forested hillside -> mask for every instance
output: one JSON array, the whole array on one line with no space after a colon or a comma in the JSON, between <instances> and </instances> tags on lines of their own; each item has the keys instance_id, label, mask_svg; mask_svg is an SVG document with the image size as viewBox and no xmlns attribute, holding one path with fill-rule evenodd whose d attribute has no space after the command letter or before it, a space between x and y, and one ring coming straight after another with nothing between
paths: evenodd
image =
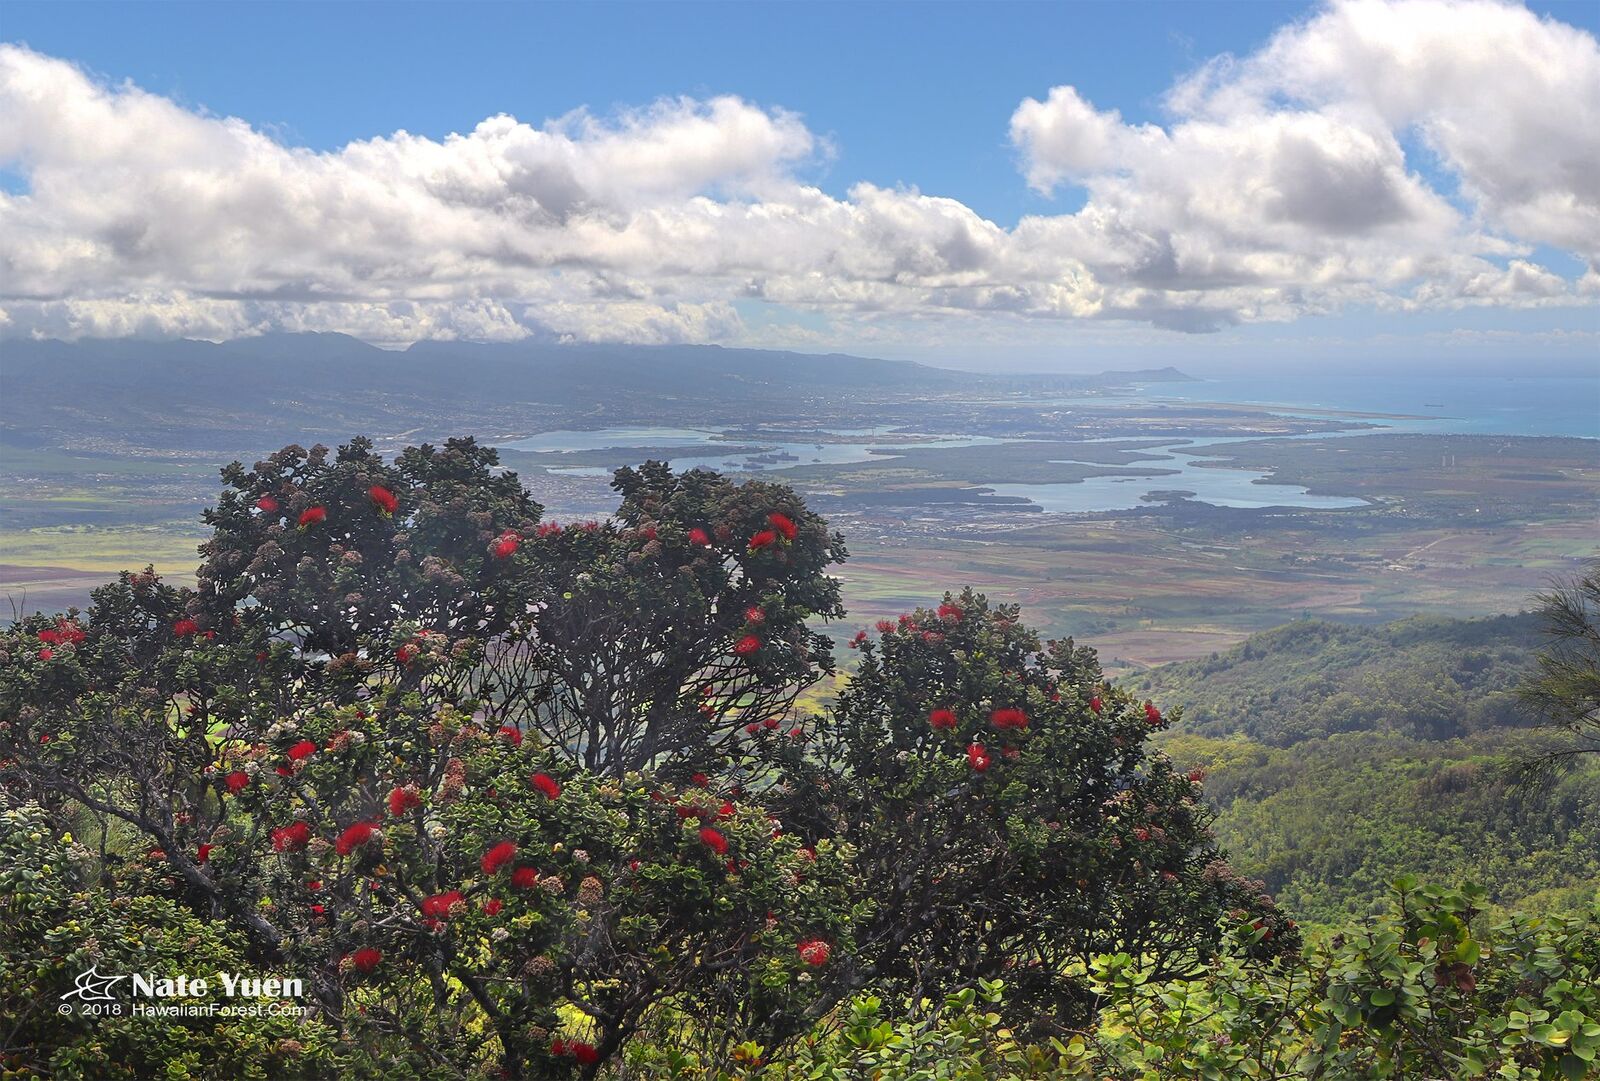
<instances>
[{"instance_id":1,"label":"forested hillside","mask_svg":"<svg viewBox=\"0 0 1600 1081\"><path fill-rule=\"evenodd\" d=\"M1528 614L1477 620L1414 618L1373 628L1304 620L1258 634L1227 653L1155 669L1135 684L1157 702L1183 702L1183 718L1165 744L1180 766L1206 770L1206 797L1217 811L1216 835L1243 873L1262 878L1284 907L1311 922L1332 923L1379 910L1391 882L1407 870L1431 879L1482 883L1494 905L1575 911L1594 898L1600 885L1600 763L1580 762L1566 772L1526 779L1519 766L1551 748L1549 735L1525 730L1531 721L1514 693L1541 641L1537 620Z\"/></svg>"},{"instance_id":2,"label":"forested hillside","mask_svg":"<svg viewBox=\"0 0 1600 1081\"><path fill-rule=\"evenodd\" d=\"M1240 734L1279 747L1343 732L1390 732L1422 739L1442 739L1498 727L1520 727L1530 723L1513 693L1516 682L1526 674L1539 643L1538 621L1531 613L1461 621L1422 616L1373 627L1305 619L1255 635L1228 652L1154 669L1135 682L1148 695L1185 702L1185 730L1211 736Z\"/></svg>"}]
</instances>

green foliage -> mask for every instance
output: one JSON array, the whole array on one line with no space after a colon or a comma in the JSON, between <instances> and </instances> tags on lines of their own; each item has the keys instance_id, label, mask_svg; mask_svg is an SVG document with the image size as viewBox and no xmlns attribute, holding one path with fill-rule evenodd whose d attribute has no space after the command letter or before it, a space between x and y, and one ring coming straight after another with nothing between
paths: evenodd
<instances>
[{"instance_id":1,"label":"green foliage","mask_svg":"<svg viewBox=\"0 0 1600 1081\"><path fill-rule=\"evenodd\" d=\"M855 874L875 909L857 936L857 979L912 1001L1003 976L1009 985L1008 1019L1051 1031L1086 1013L1089 998L1081 976L1094 954L1122 950L1155 957L1176 972L1213 950L1223 925L1247 918L1263 923L1270 950L1290 946L1296 936L1259 887L1232 873L1209 838L1198 778L1179 773L1147 741L1166 721L1155 708L1104 685L1093 652L1066 641L1043 644L1010 607L994 607L971 590L881 627L879 640L860 639L861 663L832 713L806 743L784 742L773 754L788 772L785 797L772 800L787 828L844 840L856 851Z\"/></svg>"},{"instance_id":2,"label":"green foliage","mask_svg":"<svg viewBox=\"0 0 1600 1081\"><path fill-rule=\"evenodd\" d=\"M1185 702L1185 729L1215 737L1239 734L1278 747L1344 732L1390 732L1418 739L1447 739L1494 727L1525 726L1531 722L1518 695L1518 686L1532 661L1538 641L1538 622L1529 614L1466 621L1420 616L1376 627L1304 619L1255 635L1225 653L1198 660L1165 665L1129 682L1140 693Z\"/></svg>"},{"instance_id":3,"label":"green foliage","mask_svg":"<svg viewBox=\"0 0 1600 1081\"><path fill-rule=\"evenodd\" d=\"M148 895L123 897L94 886L90 852L62 835L40 807L25 805L0 811L0 1037L0 1076L50 1076L63 1079L218 1078L265 1079L293 1076L363 1075L326 1023L279 1011L293 1001L238 1000L261 1009L258 1016L134 1017L125 1007L121 1015L58 1014L57 1007L77 976L92 967L103 974L141 972L155 977L253 971L240 936L166 898Z\"/></svg>"},{"instance_id":4,"label":"green foliage","mask_svg":"<svg viewBox=\"0 0 1600 1081\"><path fill-rule=\"evenodd\" d=\"M1555 757L1600 750L1600 561L1591 562L1586 572L1539 595L1537 613L1546 637L1538 656L1538 669L1521 687L1522 695L1533 711L1548 723L1574 733L1576 738Z\"/></svg>"},{"instance_id":5,"label":"green foliage","mask_svg":"<svg viewBox=\"0 0 1600 1081\"><path fill-rule=\"evenodd\" d=\"M1188 983L1151 982L1140 962L1125 955L1104 958L1095 965L1096 988L1109 1000L1095 1030L1073 1043L1072 1050L1094 1077L1147 1081L1322 1077L1357 1078L1488 1077L1549 1081L1594 1077L1600 1060L1600 906L1576 918L1537 918L1519 915L1486 921L1481 913L1482 891L1421 887L1409 876L1396 882L1391 912L1330 937L1300 958L1261 963L1236 952Z\"/></svg>"},{"instance_id":6,"label":"green foliage","mask_svg":"<svg viewBox=\"0 0 1600 1081\"><path fill-rule=\"evenodd\" d=\"M1435 879L1469 877L1485 886L1494 906L1519 906L1541 890L1566 894L1566 908L1582 908L1595 897L1600 877L1600 764L1580 764L1537 785L1522 782L1516 764L1551 742L1537 733L1500 731L1452 741L1424 742L1370 733L1351 734L1275 750L1242 739L1214 740L1176 734L1165 746L1177 761L1205 769L1207 798L1216 806L1215 834L1241 872L1261 878L1282 906L1310 922L1333 925L1375 910L1393 878L1408 871ZM1554 910L1554 894L1546 896L1546 910Z\"/></svg>"}]
</instances>

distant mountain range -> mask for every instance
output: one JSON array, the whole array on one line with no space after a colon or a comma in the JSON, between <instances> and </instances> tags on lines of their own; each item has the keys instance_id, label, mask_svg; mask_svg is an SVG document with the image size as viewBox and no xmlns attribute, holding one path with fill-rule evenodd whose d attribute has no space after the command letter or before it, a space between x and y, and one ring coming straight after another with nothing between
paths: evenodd
<instances>
[{"instance_id":1,"label":"distant mountain range","mask_svg":"<svg viewBox=\"0 0 1600 1081\"><path fill-rule=\"evenodd\" d=\"M578 426L694 416L700 422L746 422L763 410L813 413L833 405L929 394L1047 392L1191 378L1173 368L1070 376L981 374L875 358L700 346L561 345L544 343L419 342L402 351L384 350L341 334L272 334L221 343L124 339L9 341L0 344L0 440L19 446L65 445L101 430L130 445L231 449L247 431L253 446L281 435L295 440L367 432L434 438L453 431L514 432L553 423Z\"/></svg>"}]
</instances>

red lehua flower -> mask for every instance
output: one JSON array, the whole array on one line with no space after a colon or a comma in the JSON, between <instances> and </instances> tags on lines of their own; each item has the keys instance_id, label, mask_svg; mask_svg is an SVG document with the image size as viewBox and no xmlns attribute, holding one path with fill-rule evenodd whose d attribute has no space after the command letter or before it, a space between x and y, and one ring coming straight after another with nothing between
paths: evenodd
<instances>
[{"instance_id":1,"label":"red lehua flower","mask_svg":"<svg viewBox=\"0 0 1600 1081\"><path fill-rule=\"evenodd\" d=\"M319 880L312 880L307 883L306 888L312 892L316 892L322 890L322 882Z\"/></svg>"},{"instance_id":2,"label":"red lehua flower","mask_svg":"<svg viewBox=\"0 0 1600 1081\"><path fill-rule=\"evenodd\" d=\"M759 734L762 729L760 723L749 723L745 729L747 734L753 736Z\"/></svg>"},{"instance_id":3,"label":"red lehua flower","mask_svg":"<svg viewBox=\"0 0 1600 1081\"><path fill-rule=\"evenodd\" d=\"M503 906L502 902L498 899L491 898L483 904L483 911L485 915L492 916L498 915L502 910Z\"/></svg>"},{"instance_id":4,"label":"red lehua flower","mask_svg":"<svg viewBox=\"0 0 1600 1081\"><path fill-rule=\"evenodd\" d=\"M1147 722L1152 725L1159 725L1163 719L1160 710L1155 707L1152 702L1146 701L1144 705L1144 710Z\"/></svg>"},{"instance_id":5,"label":"red lehua flower","mask_svg":"<svg viewBox=\"0 0 1600 1081\"><path fill-rule=\"evenodd\" d=\"M567 1051L567 1041L558 1038L552 1040L549 1050L551 1055L557 1057L566 1055Z\"/></svg>"},{"instance_id":6,"label":"red lehua flower","mask_svg":"<svg viewBox=\"0 0 1600 1081\"><path fill-rule=\"evenodd\" d=\"M560 534L562 528L558 522L553 522L542 523L537 526L535 532L537 538L544 538Z\"/></svg>"},{"instance_id":7,"label":"red lehua flower","mask_svg":"<svg viewBox=\"0 0 1600 1081\"><path fill-rule=\"evenodd\" d=\"M1205 774L1204 770L1198 768L1190 771L1186 776L1191 783L1200 783L1204 780Z\"/></svg>"},{"instance_id":8,"label":"red lehua flower","mask_svg":"<svg viewBox=\"0 0 1600 1081\"><path fill-rule=\"evenodd\" d=\"M555 779L544 773L540 772L533 775L530 779L531 785L542 793L550 800L555 800L561 795L562 787Z\"/></svg>"},{"instance_id":9,"label":"red lehua flower","mask_svg":"<svg viewBox=\"0 0 1600 1081\"><path fill-rule=\"evenodd\" d=\"M278 501L273 497L269 495L264 495L257 500L255 506L262 511L269 514L277 512L280 508Z\"/></svg>"},{"instance_id":10,"label":"red lehua flower","mask_svg":"<svg viewBox=\"0 0 1600 1081\"><path fill-rule=\"evenodd\" d=\"M748 656L758 651L761 647L761 641L756 635L745 635L733 646L733 652L739 656Z\"/></svg>"},{"instance_id":11,"label":"red lehua flower","mask_svg":"<svg viewBox=\"0 0 1600 1081\"><path fill-rule=\"evenodd\" d=\"M395 659L402 665L408 665L417 655L419 651L415 645L408 643L403 643L395 649Z\"/></svg>"},{"instance_id":12,"label":"red lehua flower","mask_svg":"<svg viewBox=\"0 0 1600 1081\"><path fill-rule=\"evenodd\" d=\"M859 631L851 640L849 644L850 648L857 649L861 647L867 640L867 635L865 631Z\"/></svg>"},{"instance_id":13,"label":"red lehua flower","mask_svg":"<svg viewBox=\"0 0 1600 1081\"><path fill-rule=\"evenodd\" d=\"M312 740L302 740L291 747L287 753L290 761L300 761L317 752L317 744Z\"/></svg>"},{"instance_id":14,"label":"red lehua flower","mask_svg":"<svg viewBox=\"0 0 1600 1081\"><path fill-rule=\"evenodd\" d=\"M294 771L291 767L284 765L279 765L274 767L274 771L277 775L287 777L293 775Z\"/></svg>"},{"instance_id":15,"label":"red lehua flower","mask_svg":"<svg viewBox=\"0 0 1600 1081\"><path fill-rule=\"evenodd\" d=\"M318 904L314 904L308 907L313 916L322 917L325 913L325 906Z\"/></svg>"},{"instance_id":16,"label":"red lehua flower","mask_svg":"<svg viewBox=\"0 0 1600 1081\"><path fill-rule=\"evenodd\" d=\"M421 796L418 792L402 787L395 787L390 792L387 799L390 814L394 817L401 817L406 811L420 806L422 802Z\"/></svg>"},{"instance_id":17,"label":"red lehua flower","mask_svg":"<svg viewBox=\"0 0 1600 1081\"><path fill-rule=\"evenodd\" d=\"M653 541L658 539L658 531L654 525L647 525L640 530L641 535L648 541Z\"/></svg>"},{"instance_id":18,"label":"red lehua flower","mask_svg":"<svg viewBox=\"0 0 1600 1081\"><path fill-rule=\"evenodd\" d=\"M299 516L298 523L299 528L303 529L324 522L326 518L326 509L321 506L314 506L307 509Z\"/></svg>"},{"instance_id":19,"label":"red lehua flower","mask_svg":"<svg viewBox=\"0 0 1600 1081\"><path fill-rule=\"evenodd\" d=\"M708 826L702 828L699 832L700 841L720 856L726 854L729 846L726 837L716 829Z\"/></svg>"},{"instance_id":20,"label":"red lehua flower","mask_svg":"<svg viewBox=\"0 0 1600 1081\"><path fill-rule=\"evenodd\" d=\"M210 852L213 846L209 843L199 845L197 849L195 858L197 863L206 863L209 859Z\"/></svg>"},{"instance_id":21,"label":"red lehua flower","mask_svg":"<svg viewBox=\"0 0 1600 1081\"><path fill-rule=\"evenodd\" d=\"M568 1052L580 1065L590 1065L599 1061L599 1052L593 1045L586 1042L576 1041L568 1041Z\"/></svg>"},{"instance_id":22,"label":"red lehua flower","mask_svg":"<svg viewBox=\"0 0 1600 1081\"><path fill-rule=\"evenodd\" d=\"M748 622L755 624L759 624L765 621L765 613L759 606L753 605L747 608L745 612L745 617Z\"/></svg>"},{"instance_id":23,"label":"red lehua flower","mask_svg":"<svg viewBox=\"0 0 1600 1081\"><path fill-rule=\"evenodd\" d=\"M769 717L762 722L763 726L768 729L776 729L780 723L778 718L774 717Z\"/></svg>"},{"instance_id":24,"label":"red lehua flower","mask_svg":"<svg viewBox=\"0 0 1600 1081\"><path fill-rule=\"evenodd\" d=\"M1004 708L993 711L991 715L991 722L997 729L1023 729L1027 727L1029 722L1027 715L1023 710L1015 708Z\"/></svg>"},{"instance_id":25,"label":"red lehua flower","mask_svg":"<svg viewBox=\"0 0 1600 1081\"><path fill-rule=\"evenodd\" d=\"M57 631L48 629L37 632L39 641L46 643L53 644L59 642L59 635Z\"/></svg>"},{"instance_id":26,"label":"red lehua flower","mask_svg":"<svg viewBox=\"0 0 1600 1081\"><path fill-rule=\"evenodd\" d=\"M748 548L753 551L769 546L777 541L777 533L772 530L763 530L752 535L748 542Z\"/></svg>"},{"instance_id":27,"label":"red lehua flower","mask_svg":"<svg viewBox=\"0 0 1600 1081\"><path fill-rule=\"evenodd\" d=\"M894 621L888 620L878 620L875 625L877 630L880 634L889 634L894 632L896 628Z\"/></svg>"},{"instance_id":28,"label":"red lehua flower","mask_svg":"<svg viewBox=\"0 0 1600 1081\"><path fill-rule=\"evenodd\" d=\"M951 622L957 622L961 620L963 616L963 610L958 606L952 603L947 602L939 605L937 613L940 619Z\"/></svg>"},{"instance_id":29,"label":"red lehua flower","mask_svg":"<svg viewBox=\"0 0 1600 1081\"><path fill-rule=\"evenodd\" d=\"M341 856L347 856L355 850L369 842L377 833L376 827L369 823L354 823L345 829L335 841L335 852Z\"/></svg>"},{"instance_id":30,"label":"red lehua flower","mask_svg":"<svg viewBox=\"0 0 1600 1081\"><path fill-rule=\"evenodd\" d=\"M250 776L242 771L232 771L225 777L225 784L230 793L237 794L250 784Z\"/></svg>"},{"instance_id":31,"label":"red lehua flower","mask_svg":"<svg viewBox=\"0 0 1600 1081\"><path fill-rule=\"evenodd\" d=\"M803 727L795 727L790 730L788 734L791 739L800 740L804 738L805 734Z\"/></svg>"},{"instance_id":32,"label":"red lehua flower","mask_svg":"<svg viewBox=\"0 0 1600 1081\"><path fill-rule=\"evenodd\" d=\"M695 786L703 788L707 786L709 779L707 775L703 773L697 772L692 775L691 780Z\"/></svg>"},{"instance_id":33,"label":"red lehua flower","mask_svg":"<svg viewBox=\"0 0 1600 1081\"><path fill-rule=\"evenodd\" d=\"M369 488L369 495L372 500L385 515L392 515L398 508L398 499L390 490L380 485L375 485Z\"/></svg>"},{"instance_id":34,"label":"red lehua flower","mask_svg":"<svg viewBox=\"0 0 1600 1081\"><path fill-rule=\"evenodd\" d=\"M310 825L303 821L296 821L287 826L273 830L271 835L273 850L280 852L300 851L306 847L311 837Z\"/></svg>"},{"instance_id":35,"label":"red lehua flower","mask_svg":"<svg viewBox=\"0 0 1600 1081\"><path fill-rule=\"evenodd\" d=\"M970 767L975 771L980 772L986 771L990 763L990 757L985 748L978 744L972 744L967 751Z\"/></svg>"},{"instance_id":36,"label":"red lehua flower","mask_svg":"<svg viewBox=\"0 0 1600 1081\"><path fill-rule=\"evenodd\" d=\"M518 550L521 538L516 533L508 531L495 542L491 549L491 553L495 559L507 559Z\"/></svg>"},{"instance_id":37,"label":"red lehua flower","mask_svg":"<svg viewBox=\"0 0 1600 1081\"><path fill-rule=\"evenodd\" d=\"M369 974L375 970L382 961L382 952L374 948L367 947L355 951L351 956L352 967L363 974Z\"/></svg>"},{"instance_id":38,"label":"red lehua flower","mask_svg":"<svg viewBox=\"0 0 1600 1081\"><path fill-rule=\"evenodd\" d=\"M698 546L709 546L711 542L711 538L704 529L697 527L689 529L688 538L691 544Z\"/></svg>"},{"instance_id":39,"label":"red lehua flower","mask_svg":"<svg viewBox=\"0 0 1600 1081\"><path fill-rule=\"evenodd\" d=\"M1137 828L1133 831L1133 835L1136 840L1141 842L1148 841L1150 836L1149 831L1144 828Z\"/></svg>"},{"instance_id":40,"label":"red lehua flower","mask_svg":"<svg viewBox=\"0 0 1600 1081\"><path fill-rule=\"evenodd\" d=\"M426 917L437 919L450 917L453 907L459 904L464 904L463 894L458 890L452 890L444 893L433 895L423 900L421 906L422 914Z\"/></svg>"},{"instance_id":41,"label":"red lehua flower","mask_svg":"<svg viewBox=\"0 0 1600 1081\"><path fill-rule=\"evenodd\" d=\"M173 623L173 634L177 637L193 636L199 632L198 624L192 619L184 618Z\"/></svg>"},{"instance_id":42,"label":"red lehua flower","mask_svg":"<svg viewBox=\"0 0 1600 1081\"><path fill-rule=\"evenodd\" d=\"M952 710L941 708L931 711L928 718L930 726L936 729L953 729L957 727L958 723L957 715Z\"/></svg>"},{"instance_id":43,"label":"red lehua flower","mask_svg":"<svg viewBox=\"0 0 1600 1081\"><path fill-rule=\"evenodd\" d=\"M786 540L793 541L797 535L797 526L789 517L779 512L774 512L768 516L768 521L778 533L782 535Z\"/></svg>"},{"instance_id":44,"label":"red lehua flower","mask_svg":"<svg viewBox=\"0 0 1600 1081\"><path fill-rule=\"evenodd\" d=\"M831 947L826 941L819 939L808 939L797 943L797 952L800 958L805 964L813 966L821 966L827 962L831 954Z\"/></svg>"},{"instance_id":45,"label":"red lehua flower","mask_svg":"<svg viewBox=\"0 0 1600 1081\"><path fill-rule=\"evenodd\" d=\"M500 727L498 734L514 746L520 746L523 740L523 735L521 731L515 727L508 725Z\"/></svg>"},{"instance_id":46,"label":"red lehua flower","mask_svg":"<svg viewBox=\"0 0 1600 1081\"><path fill-rule=\"evenodd\" d=\"M520 889L533 889L538 885L539 877L536 868L524 866L514 870L510 880L512 885Z\"/></svg>"},{"instance_id":47,"label":"red lehua flower","mask_svg":"<svg viewBox=\"0 0 1600 1081\"><path fill-rule=\"evenodd\" d=\"M52 659L54 654L52 650L47 647L39 650L37 656L40 661L48 661Z\"/></svg>"},{"instance_id":48,"label":"red lehua flower","mask_svg":"<svg viewBox=\"0 0 1600 1081\"><path fill-rule=\"evenodd\" d=\"M1102 712L1103 704L1100 696L1096 695L1090 698L1089 706L1097 716Z\"/></svg>"},{"instance_id":49,"label":"red lehua flower","mask_svg":"<svg viewBox=\"0 0 1600 1081\"><path fill-rule=\"evenodd\" d=\"M503 841L493 846L482 856L481 863L482 872L486 875L494 875L503 867L514 859L518 848L512 841Z\"/></svg>"},{"instance_id":50,"label":"red lehua flower","mask_svg":"<svg viewBox=\"0 0 1600 1081\"><path fill-rule=\"evenodd\" d=\"M725 801L718 807L717 815L724 818L732 816L735 812L735 807L730 801Z\"/></svg>"}]
</instances>

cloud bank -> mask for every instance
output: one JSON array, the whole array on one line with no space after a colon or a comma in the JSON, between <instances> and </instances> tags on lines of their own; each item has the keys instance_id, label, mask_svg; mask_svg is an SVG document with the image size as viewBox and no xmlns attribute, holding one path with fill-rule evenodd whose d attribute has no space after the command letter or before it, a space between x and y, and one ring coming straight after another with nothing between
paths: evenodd
<instances>
[{"instance_id":1,"label":"cloud bank","mask_svg":"<svg viewBox=\"0 0 1600 1081\"><path fill-rule=\"evenodd\" d=\"M1595 304L1600 298L1600 49L1591 34L1493 0L1344 0L1284 29L1254 55L1217 58L1169 89L1164 124L1131 124L1069 84L1019 103L1008 127L1024 182L1046 195L1082 189L1082 209L997 225L955 199L862 183L835 198L801 178L832 150L796 114L731 97L668 100L606 118L579 112L535 126L501 114L441 141L400 132L321 152L287 146L241 120L201 114L131 84L105 85L68 61L0 45L0 165L25 179L20 193L0 191L0 333L67 337L134 334L225 338L272 329L345 331L370 340L560 338L641 342L750 340L741 312L810 313L868 340L872 326L897 319L996 322L1119 320L1190 332L1369 305L1390 310ZM1575 255L1588 269L1564 274L1540 263L1549 248Z\"/></svg>"}]
</instances>

